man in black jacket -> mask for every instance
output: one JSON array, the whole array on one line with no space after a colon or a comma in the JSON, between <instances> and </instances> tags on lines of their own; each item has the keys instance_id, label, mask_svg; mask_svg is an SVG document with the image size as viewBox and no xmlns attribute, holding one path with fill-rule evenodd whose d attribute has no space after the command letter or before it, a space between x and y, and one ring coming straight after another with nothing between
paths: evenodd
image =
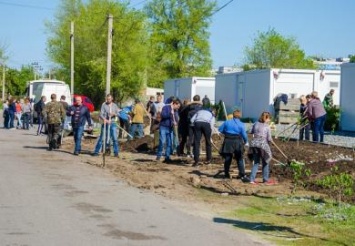
<instances>
[{"instance_id":1,"label":"man in black jacket","mask_svg":"<svg viewBox=\"0 0 355 246\"><path fill-rule=\"evenodd\" d=\"M34 107L34 111L36 111L37 115L38 127L37 131L37 135L41 135L42 134L42 130L44 125L44 119L42 113L43 110L45 106L46 98L45 96L42 96L40 100L36 103Z\"/></svg>"},{"instance_id":2,"label":"man in black jacket","mask_svg":"<svg viewBox=\"0 0 355 246\"><path fill-rule=\"evenodd\" d=\"M192 102L184 107L180 112L179 131L181 135L181 140L179 146L178 154L183 156L184 152L185 145L186 143L187 155L191 155L191 146L193 142L194 136L193 126L191 125L190 121L193 116L198 110L202 109L202 104L200 100L200 96L199 95L195 95Z\"/></svg>"},{"instance_id":3,"label":"man in black jacket","mask_svg":"<svg viewBox=\"0 0 355 246\"><path fill-rule=\"evenodd\" d=\"M67 115L72 117L71 122L73 130L73 134L75 143L74 155L79 155L81 151L81 141L84 130L84 127L87 121L89 125L89 130L92 126L92 123L90 114L89 110L86 106L82 104L82 99L79 95L78 97L75 97L75 102L73 106L69 107L68 112L67 110Z\"/></svg>"}]
</instances>

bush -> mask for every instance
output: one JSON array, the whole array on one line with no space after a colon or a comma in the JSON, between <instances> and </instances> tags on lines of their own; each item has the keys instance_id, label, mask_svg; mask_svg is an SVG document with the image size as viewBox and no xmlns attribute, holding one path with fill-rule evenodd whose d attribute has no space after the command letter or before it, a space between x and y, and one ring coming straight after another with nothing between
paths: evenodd
<instances>
[{"instance_id":1,"label":"bush","mask_svg":"<svg viewBox=\"0 0 355 246\"><path fill-rule=\"evenodd\" d=\"M339 129L339 125L341 112L340 108L336 106L331 106L333 107L326 107L325 109L327 114L324 129L327 131L334 131Z\"/></svg>"}]
</instances>

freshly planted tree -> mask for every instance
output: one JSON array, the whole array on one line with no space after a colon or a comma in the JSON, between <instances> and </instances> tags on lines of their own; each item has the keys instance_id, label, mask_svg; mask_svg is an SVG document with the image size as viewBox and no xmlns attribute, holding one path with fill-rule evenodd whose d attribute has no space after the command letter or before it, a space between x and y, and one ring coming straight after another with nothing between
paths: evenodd
<instances>
[{"instance_id":1,"label":"freshly planted tree","mask_svg":"<svg viewBox=\"0 0 355 246\"><path fill-rule=\"evenodd\" d=\"M205 76L210 75L210 71L212 64L210 53L209 40L208 42L209 34L208 29L212 15L216 5L216 1L206 0L187 0L183 1L177 0L152 0L147 4L145 9L150 20L151 26L150 33L151 61L154 65L150 71L156 76L148 78L148 84L162 86L162 82L167 78L187 77L193 75Z\"/></svg>"},{"instance_id":2,"label":"freshly planted tree","mask_svg":"<svg viewBox=\"0 0 355 246\"><path fill-rule=\"evenodd\" d=\"M273 29L271 29L266 32L259 32L257 36L254 40L254 45L245 49L246 64L243 66L246 70L254 68L258 69L273 68L283 68L306 69L311 69L316 68L312 60L305 57L305 54L303 50L302 51L294 38L286 38L284 37Z\"/></svg>"}]
</instances>

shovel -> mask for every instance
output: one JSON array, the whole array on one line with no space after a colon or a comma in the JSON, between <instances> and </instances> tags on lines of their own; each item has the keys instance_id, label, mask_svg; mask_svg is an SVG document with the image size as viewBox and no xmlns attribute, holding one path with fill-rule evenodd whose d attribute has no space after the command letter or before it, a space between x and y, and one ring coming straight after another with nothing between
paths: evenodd
<instances>
[{"instance_id":1,"label":"shovel","mask_svg":"<svg viewBox=\"0 0 355 246\"><path fill-rule=\"evenodd\" d=\"M274 141L272 141L273 144L282 155L286 158L288 166L289 164L290 166L291 161L289 159L282 150L278 147Z\"/></svg>"}]
</instances>

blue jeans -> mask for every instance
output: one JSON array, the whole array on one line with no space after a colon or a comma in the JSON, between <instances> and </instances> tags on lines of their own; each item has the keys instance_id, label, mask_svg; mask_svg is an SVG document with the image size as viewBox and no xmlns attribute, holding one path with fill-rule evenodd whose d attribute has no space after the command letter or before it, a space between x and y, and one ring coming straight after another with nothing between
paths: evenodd
<instances>
[{"instance_id":1,"label":"blue jeans","mask_svg":"<svg viewBox=\"0 0 355 246\"><path fill-rule=\"evenodd\" d=\"M24 113L23 116L23 120L24 120L23 124L23 128L28 130L29 129L30 121L30 113L28 112L29 113Z\"/></svg>"},{"instance_id":2,"label":"blue jeans","mask_svg":"<svg viewBox=\"0 0 355 246\"><path fill-rule=\"evenodd\" d=\"M110 128L110 139L112 140L113 150L114 150L114 154L117 155L119 152L118 140L117 127L116 123L111 123ZM94 152L97 153L101 150L103 143L104 124L102 124L100 136L96 144ZM106 145L111 141L108 141L108 124L106 124Z\"/></svg>"},{"instance_id":3,"label":"blue jeans","mask_svg":"<svg viewBox=\"0 0 355 246\"><path fill-rule=\"evenodd\" d=\"M83 134L84 130L84 126L79 126L81 127L77 127L73 128L73 134L74 138L75 146L74 152L80 153L81 151L81 141Z\"/></svg>"},{"instance_id":4,"label":"blue jeans","mask_svg":"<svg viewBox=\"0 0 355 246\"><path fill-rule=\"evenodd\" d=\"M23 127L21 117L22 117L22 113L21 112L17 112L16 111L15 116L17 120L17 126L18 128L22 128Z\"/></svg>"},{"instance_id":5,"label":"blue jeans","mask_svg":"<svg viewBox=\"0 0 355 246\"><path fill-rule=\"evenodd\" d=\"M43 132L42 131L44 125L44 121L43 117L39 112L38 114L38 124L37 135L39 135Z\"/></svg>"},{"instance_id":6,"label":"blue jeans","mask_svg":"<svg viewBox=\"0 0 355 246\"><path fill-rule=\"evenodd\" d=\"M256 177L257 172L259 167L260 159L262 162L262 174L263 182L267 182L269 179L269 163L266 162L261 156L261 149L255 148L253 148L253 165L251 174L250 179L251 182L254 182Z\"/></svg>"},{"instance_id":7,"label":"blue jeans","mask_svg":"<svg viewBox=\"0 0 355 246\"><path fill-rule=\"evenodd\" d=\"M324 115L319 117L314 120L312 136L314 142L324 142L324 126L326 119L326 115ZM319 137L321 138L318 138Z\"/></svg>"},{"instance_id":8,"label":"blue jeans","mask_svg":"<svg viewBox=\"0 0 355 246\"><path fill-rule=\"evenodd\" d=\"M132 123L130 129L130 134L134 139L135 137L136 131L138 134L138 138L142 138L144 136L143 131L143 124L139 123Z\"/></svg>"},{"instance_id":9,"label":"blue jeans","mask_svg":"<svg viewBox=\"0 0 355 246\"><path fill-rule=\"evenodd\" d=\"M166 144L165 157L165 159L170 159L170 156L172 148L172 141L173 129L170 127L160 126L159 131L159 144L158 148L157 157L161 157L164 145Z\"/></svg>"}]
</instances>

